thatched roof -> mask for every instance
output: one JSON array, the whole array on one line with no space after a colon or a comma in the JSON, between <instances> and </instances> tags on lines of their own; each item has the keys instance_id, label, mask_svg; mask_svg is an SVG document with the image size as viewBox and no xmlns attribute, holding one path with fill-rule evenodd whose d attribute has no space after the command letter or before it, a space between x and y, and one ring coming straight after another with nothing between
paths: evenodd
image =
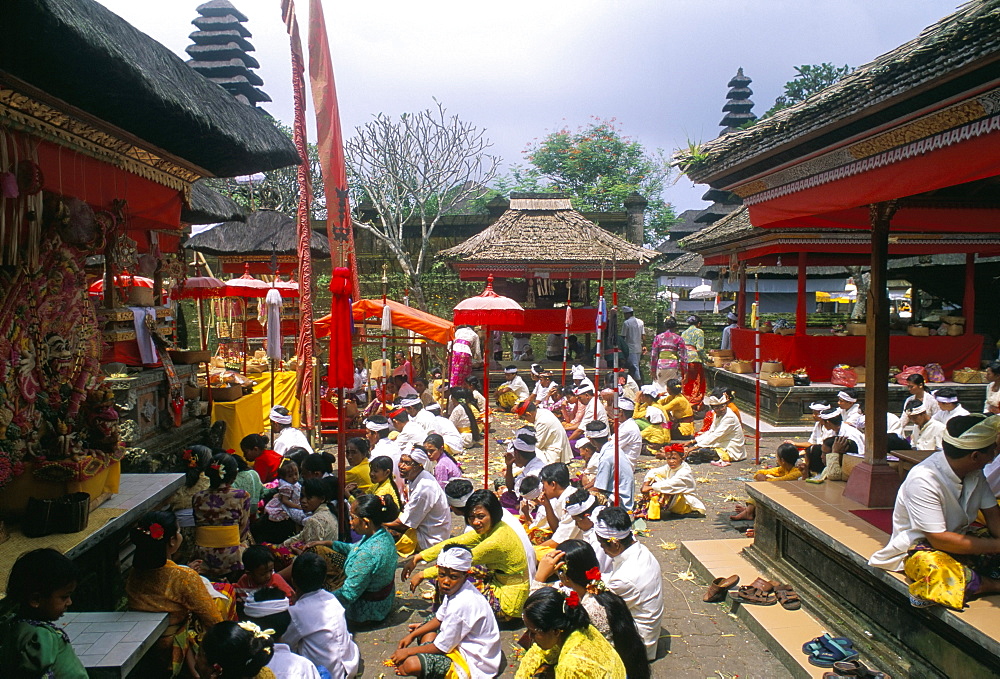
<instances>
[{"instance_id":1,"label":"thatched roof","mask_svg":"<svg viewBox=\"0 0 1000 679\"><path fill-rule=\"evenodd\" d=\"M5 72L213 175L226 177L244 175L299 163L294 144L261 112L238 102L226 91L192 70L177 56L93 0L4 0L0 30L0 72Z\"/></svg>"},{"instance_id":2,"label":"thatched roof","mask_svg":"<svg viewBox=\"0 0 1000 679\"><path fill-rule=\"evenodd\" d=\"M687 252L663 265L656 267L656 273L663 276L702 276L704 269L704 260L702 256L696 253L691 252Z\"/></svg>"},{"instance_id":3,"label":"thatched roof","mask_svg":"<svg viewBox=\"0 0 1000 679\"><path fill-rule=\"evenodd\" d=\"M246 218L246 210L229 198L208 187L204 180L200 180L192 184L189 204L183 207L181 213L181 222L188 224L209 224L230 221L244 222Z\"/></svg>"},{"instance_id":4,"label":"thatched roof","mask_svg":"<svg viewBox=\"0 0 1000 679\"><path fill-rule=\"evenodd\" d=\"M284 214L269 210L259 210L248 214L245 222L233 221L222 223L215 227L191 237L185 243L183 247L207 254L218 256L244 255L251 256L270 256L272 252L272 242L276 243L276 253L280 255L297 254L296 233L296 225L294 219ZM314 258L328 259L330 255L327 239L316 231L311 231L311 250Z\"/></svg>"},{"instance_id":5,"label":"thatched roof","mask_svg":"<svg viewBox=\"0 0 1000 679\"><path fill-rule=\"evenodd\" d=\"M748 210L745 206L741 206L734 211L710 225L682 239L679 244L683 249L701 251L706 248L718 245L722 243L738 240L754 232L756 228L751 224Z\"/></svg>"},{"instance_id":6,"label":"thatched roof","mask_svg":"<svg viewBox=\"0 0 1000 679\"><path fill-rule=\"evenodd\" d=\"M951 95L927 91L959 76L968 81L965 86L994 79L1000 52L1000 0L974 0L925 30L916 38L858 68L840 81L798 104L782 110L744 130L733 131L703 145L696 155L686 152L677 154L678 163L696 183L707 183L729 173L724 184L732 184L793 158L798 158L896 119ZM980 75L969 75L977 69Z\"/></svg>"},{"instance_id":7,"label":"thatched roof","mask_svg":"<svg viewBox=\"0 0 1000 679\"><path fill-rule=\"evenodd\" d=\"M480 233L454 247L441 251L440 256L465 262L499 262L592 263L611 262L614 258L618 263L643 265L657 257L658 252L631 243L605 230L572 208L568 195L551 193L512 193L509 209L493 224Z\"/></svg>"}]
</instances>

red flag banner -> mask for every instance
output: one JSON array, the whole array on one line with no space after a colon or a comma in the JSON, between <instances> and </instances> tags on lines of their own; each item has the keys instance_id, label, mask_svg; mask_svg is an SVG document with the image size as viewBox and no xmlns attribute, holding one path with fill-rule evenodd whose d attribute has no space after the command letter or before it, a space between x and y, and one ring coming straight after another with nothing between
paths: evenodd
<instances>
[{"instance_id":1,"label":"red flag banner","mask_svg":"<svg viewBox=\"0 0 1000 679\"><path fill-rule=\"evenodd\" d=\"M297 175L299 190L296 225L300 292L299 303L300 329L296 344L298 393L306 429L311 430L315 423L313 372L314 335L312 302L311 233L311 186L306 135L305 110L304 61L293 1L282 0L282 17L290 38L294 105L293 139L300 157L300 162Z\"/></svg>"},{"instance_id":2,"label":"red flag banner","mask_svg":"<svg viewBox=\"0 0 1000 679\"><path fill-rule=\"evenodd\" d=\"M329 42L321 0L310 0L309 43L309 78L316 113L317 129L317 142L324 181L328 234L334 270L346 268L350 283L350 297L356 300L360 298L357 274L342 132ZM339 333L332 332L328 376L329 387L353 387L353 374L350 342L337 342L335 338ZM346 310L342 319L331 306L332 325L345 324L349 329L351 321L349 303L340 307Z\"/></svg>"}]
</instances>

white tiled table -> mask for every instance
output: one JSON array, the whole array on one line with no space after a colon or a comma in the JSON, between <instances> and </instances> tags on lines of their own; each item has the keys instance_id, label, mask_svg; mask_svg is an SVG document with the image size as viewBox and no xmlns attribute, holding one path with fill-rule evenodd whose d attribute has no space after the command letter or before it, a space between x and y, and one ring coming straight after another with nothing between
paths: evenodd
<instances>
[{"instance_id":1,"label":"white tiled table","mask_svg":"<svg viewBox=\"0 0 1000 679\"><path fill-rule=\"evenodd\" d=\"M64 629L71 641L74 651L88 671L103 676L126 677L146 652L162 634L168 623L167 613L127 612L67 612L55 624Z\"/></svg>"}]
</instances>

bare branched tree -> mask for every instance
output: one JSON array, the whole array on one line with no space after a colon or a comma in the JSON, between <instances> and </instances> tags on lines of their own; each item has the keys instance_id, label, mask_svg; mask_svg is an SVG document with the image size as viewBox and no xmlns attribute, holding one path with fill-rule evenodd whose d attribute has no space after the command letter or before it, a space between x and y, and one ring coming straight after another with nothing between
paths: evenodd
<instances>
[{"instance_id":1,"label":"bare branched tree","mask_svg":"<svg viewBox=\"0 0 1000 679\"><path fill-rule=\"evenodd\" d=\"M430 239L441 217L464 200L479 198L496 175L500 159L486 152L492 145L482 129L447 114L445 108L435 100L436 109L427 109L413 114L405 113L394 119L381 112L371 122L357 128L355 136L346 143L346 151L350 185L374 206L377 218L368 222L357 220L357 224L371 233L390 249L410 284L413 302L419 309L427 309L420 278L434 253L429 252ZM404 227L409 231L419 228L419 247L409 247L404 239Z\"/></svg>"}]
</instances>

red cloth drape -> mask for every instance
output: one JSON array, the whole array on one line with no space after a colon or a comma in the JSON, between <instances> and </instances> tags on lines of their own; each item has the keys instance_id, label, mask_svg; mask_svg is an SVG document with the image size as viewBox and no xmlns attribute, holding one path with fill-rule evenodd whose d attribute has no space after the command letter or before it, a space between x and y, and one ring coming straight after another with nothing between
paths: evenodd
<instances>
[{"instance_id":1,"label":"red cloth drape","mask_svg":"<svg viewBox=\"0 0 1000 679\"><path fill-rule=\"evenodd\" d=\"M351 328L352 324L352 313L350 299L352 292L352 275L347 267L337 267L332 272L330 286L332 295L330 333L330 350L328 374L328 382L331 387L352 388L354 383Z\"/></svg>"},{"instance_id":2,"label":"red cloth drape","mask_svg":"<svg viewBox=\"0 0 1000 679\"><path fill-rule=\"evenodd\" d=\"M865 336L839 337L830 335L784 336L765 332L761 337L761 360L780 360L787 371L806 368L812 381L829 382L834 365L842 363L856 366L865 364ZM944 336L920 337L893 334L890 338L890 364L901 368L905 365L925 365L931 362L940 363L949 379L954 370L964 367L978 367L982 350L983 335L969 334L953 337ZM742 360L754 361L754 331L737 327L731 334L733 350L736 357Z\"/></svg>"}]
</instances>

